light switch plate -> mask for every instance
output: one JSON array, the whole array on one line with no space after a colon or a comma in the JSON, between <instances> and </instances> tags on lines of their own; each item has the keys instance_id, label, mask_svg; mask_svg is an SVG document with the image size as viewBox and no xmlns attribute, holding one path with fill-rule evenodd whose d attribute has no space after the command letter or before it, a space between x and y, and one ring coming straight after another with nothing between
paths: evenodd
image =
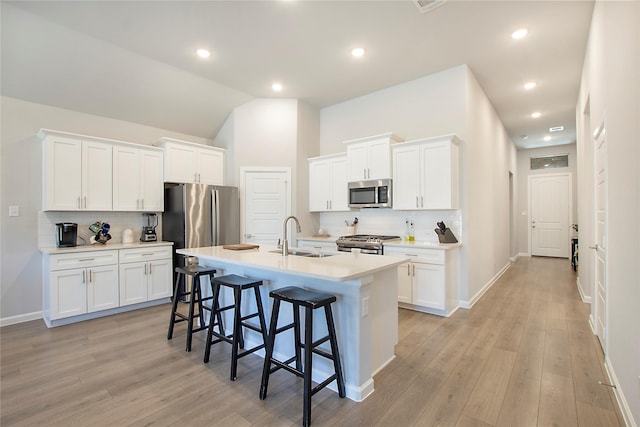
<instances>
[{"instance_id":1,"label":"light switch plate","mask_svg":"<svg viewBox=\"0 0 640 427\"><path fill-rule=\"evenodd\" d=\"M9 206L9 216L12 217L18 217L19 215L19 206L17 205L13 205Z\"/></svg>"}]
</instances>

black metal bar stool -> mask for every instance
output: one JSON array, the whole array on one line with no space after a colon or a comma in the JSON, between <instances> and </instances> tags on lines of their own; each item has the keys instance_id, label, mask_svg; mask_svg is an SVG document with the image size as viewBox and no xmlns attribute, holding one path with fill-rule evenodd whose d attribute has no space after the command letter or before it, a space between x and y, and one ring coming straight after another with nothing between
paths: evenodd
<instances>
[{"instance_id":1,"label":"black metal bar stool","mask_svg":"<svg viewBox=\"0 0 640 427\"><path fill-rule=\"evenodd\" d=\"M223 329L219 327L219 332L214 331L214 323L210 322L205 346L204 363L209 363L211 346L222 341L232 344L232 357L230 375L230 380L235 381L237 376L237 360L260 349L264 348L267 338L266 334L267 330L260 293L260 287L263 281L231 274L213 278L211 282L213 291L214 307L212 315L219 316L226 310L234 309L234 318L232 334L226 335ZM256 312L242 316L241 312L242 290L253 289L257 308ZM240 353L239 349L244 349L244 342L242 332L242 327L261 333L263 343ZM234 303L220 308L219 301L220 290L223 285L233 290L234 298ZM247 322L250 318L259 317L259 326Z\"/></svg>"},{"instance_id":2,"label":"black metal bar stool","mask_svg":"<svg viewBox=\"0 0 640 427\"><path fill-rule=\"evenodd\" d=\"M296 287L286 287L269 292L274 300L261 382L260 395L261 400L266 399L269 378L270 374L282 368L304 379L303 412L303 426L309 426L311 419L311 397L334 380L337 382L339 397L345 398L345 388L331 306L336 300L336 296L325 293L319 293ZM273 358L273 352L276 335L294 327L295 347L295 355L286 361L280 361ZM333 361L334 369L334 374L312 389L312 352ZM324 307L328 331L328 335L313 342L313 310ZM277 326L280 304L282 300L293 304L293 323L279 328ZM300 321L299 307L305 307L305 330L304 343L301 342ZM317 347L328 340L330 342L331 354ZM304 359L301 358L301 349L304 349ZM295 361L295 367L288 366ZM271 367L272 363L275 367Z\"/></svg>"},{"instance_id":3,"label":"black metal bar stool","mask_svg":"<svg viewBox=\"0 0 640 427\"><path fill-rule=\"evenodd\" d=\"M211 311L211 308L203 304L204 301L213 300L213 296L203 298L200 285L200 277L204 276L208 276L210 281L212 280L216 271L215 269L198 265L187 265L187 266L175 268L176 276L176 280L174 288L172 310L167 337L168 340L172 339L175 322L176 323L187 321L187 329L186 352L191 351L192 337L193 333L207 329L204 316L204 310ZM180 275L185 275L185 286L187 277L192 277L192 285L190 290L181 292L179 289ZM188 306L188 314L183 314L178 311L178 303L181 297L189 297ZM217 315L217 323L221 329L222 325L221 316ZM196 318L199 320L199 326L194 328L193 323ZM194 313L196 304L198 308L198 313Z\"/></svg>"}]
</instances>

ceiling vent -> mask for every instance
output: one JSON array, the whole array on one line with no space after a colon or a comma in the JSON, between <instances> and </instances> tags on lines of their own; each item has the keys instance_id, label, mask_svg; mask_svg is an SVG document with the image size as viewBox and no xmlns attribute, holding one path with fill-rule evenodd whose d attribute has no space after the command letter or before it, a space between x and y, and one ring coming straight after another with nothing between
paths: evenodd
<instances>
[{"instance_id":1,"label":"ceiling vent","mask_svg":"<svg viewBox=\"0 0 640 427\"><path fill-rule=\"evenodd\" d=\"M414 2L420 11L423 14L431 11L440 6L441 6L447 2L449 0L414 0Z\"/></svg>"}]
</instances>

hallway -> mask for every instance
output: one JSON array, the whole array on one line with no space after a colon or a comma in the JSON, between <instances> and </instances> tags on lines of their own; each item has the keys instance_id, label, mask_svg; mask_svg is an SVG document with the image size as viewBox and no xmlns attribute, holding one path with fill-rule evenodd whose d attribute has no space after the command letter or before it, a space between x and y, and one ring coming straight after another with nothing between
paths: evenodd
<instances>
[{"instance_id":1,"label":"hallway","mask_svg":"<svg viewBox=\"0 0 640 427\"><path fill-rule=\"evenodd\" d=\"M589 306L581 302L575 284L576 277L567 259L520 258L471 310L460 309L449 319L400 309L399 341L396 359L375 377L376 391L361 404L340 398L327 388L313 397L312 424L316 426L622 426L612 390L597 383L605 380L603 356L587 321ZM237 382L228 382L229 346L213 346L210 364L202 364L204 334L195 335L192 353L184 352L184 328L177 329L173 341L166 340L169 305L165 305L48 330L40 320L1 328L1 425L96 426L130 425L195 426L295 426L301 423L301 381L282 371L273 374L268 400L258 400L261 358L250 356L239 360Z\"/></svg>"}]
</instances>

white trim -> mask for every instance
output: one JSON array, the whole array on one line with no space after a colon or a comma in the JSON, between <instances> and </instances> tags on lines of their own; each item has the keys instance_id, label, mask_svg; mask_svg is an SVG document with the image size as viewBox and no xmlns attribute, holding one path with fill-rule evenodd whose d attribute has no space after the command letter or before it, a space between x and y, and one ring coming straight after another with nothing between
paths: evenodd
<instances>
[{"instance_id":1,"label":"white trim","mask_svg":"<svg viewBox=\"0 0 640 427\"><path fill-rule=\"evenodd\" d=\"M462 300L459 301L459 307L469 309L491 288L510 267L512 263L507 263L490 281L486 283L480 291L473 296L470 301Z\"/></svg>"},{"instance_id":2,"label":"white trim","mask_svg":"<svg viewBox=\"0 0 640 427\"><path fill-rule=\"evenodd\" d=\"M531 187L532 185L531 180L533 179L557 176L566 176L568 179L568 218L567 239L570 239L569 232L571 223L573 225L573 213L572 200L573 186L572 173L567 172L565 173L551 173L547 174L543 173L535 174L529 174L527 177L527 208L529 213L527 226L528 230L528 253L532 254L532 232L531 221L532 203L531 196L532 198ZM570 248L568 248L567 258L570 258Z\"/></svg>"},{"instance_id":3,"label":"white trim","mask_svg":"<svg viewBox=\"0 0 640 427\"><path fill-rule=\"evenodd\" d=\"M585 296L584 292L583 292L580 280L580 279L579 275L576 279L576 283L580 296L581 300L585 303L591 304L592 300L593 299L589 296Z\"/></svg>"},{"instance_id":4,"label":"white trim","mask_svg":"<svg viewBox=\"0 0 640 427\"><path fill-rule=\"evenodd\" d=\"M520 254L516 254L516 255L509 258L510 261L512 262L516 262L519 258L521 256Z\"/></svg>"},{"instance_id":5,"label":"white trim","mask_svg":"<svg viewBox=\"0 0 640 427\"><path fill-rule=\"evenodd\" d=\"M0 318L0 327L8 326L11 325L25 322L44 318L43 317L43 311L38 311L36 312L28 313L19 315L2 318Z\"/></svg>"},{"instance_id":6,"label":"white trim","mask_svg":"<svg viewBox=\"0 0 640 427\"><path fill-rule=\"evenodd\" d=\"M621 388L614 370L611 361L608 357L605 357L604 367L610 382L616 386L613 390L620 409L627 427L639 427L635 421L627 400L622 389Z\"/></svg>"},{"instance_id":7,"label":"white trim","mask_svg":"<svg viewBox=\"0 0 640 427\"><path fill-rule=\"evenodd\" d=\"M519 258L520 256L525 257L531 257L531 253L530 252L526 253L522 253L522 252L518 254Z\"/></svg>"}]
</instances>

